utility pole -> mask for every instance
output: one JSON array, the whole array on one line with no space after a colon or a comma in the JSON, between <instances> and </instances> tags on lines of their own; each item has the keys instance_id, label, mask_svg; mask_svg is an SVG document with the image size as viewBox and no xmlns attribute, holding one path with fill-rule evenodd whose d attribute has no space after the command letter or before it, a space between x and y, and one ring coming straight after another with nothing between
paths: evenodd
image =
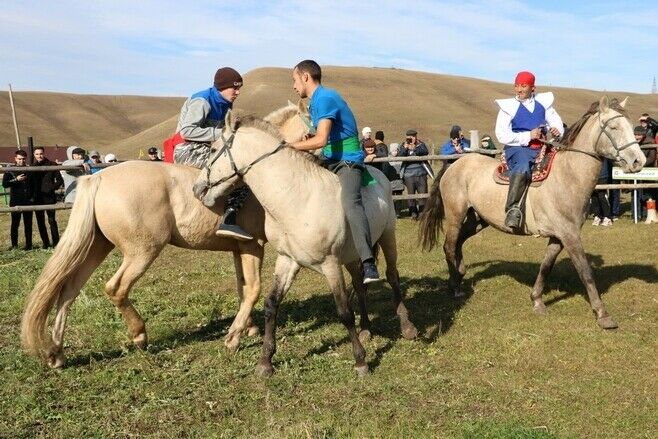
<instances>
[{"instance_id":1,"label":"utility pole","mask_svg":"<svg viewBox=\"0 0 658 439\"><path fill-rule=\"evenodd\" d=\"M651 93L653 94L657 94L658 92L658 91L656 83L656 77L654 76L652 85L652 89Z\"/></svg>"},{"instance_id":2,"label":"utility pole","mask_svg":"<svg viewBox=\"0 0 658 439\"><path fill-rule=\"evenodd\" d=\"M16 140L17 144L17 148L20 149L21 147L20 142L20 138L16 115L15 108L13 100L13 96L12 91L11 84L9 84L9 96L10 104L12 112L13 122L15 130ZM655 79L654 82L655 84Z\"/></svg>"}]
</instances>

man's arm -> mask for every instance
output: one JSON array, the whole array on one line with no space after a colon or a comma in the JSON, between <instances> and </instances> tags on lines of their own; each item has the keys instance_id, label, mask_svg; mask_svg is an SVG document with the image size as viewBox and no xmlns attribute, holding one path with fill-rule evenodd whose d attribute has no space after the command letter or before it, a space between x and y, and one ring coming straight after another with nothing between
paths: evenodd
<instances>
[{"instance_id":1,"label":"man's arm","mask_svg":"<svg viewBox=\"0 0 658 439\"><path fill-rule=\"evenodd\" d=\"M505 145L516 146L524 146L528 145L531 139L530 131L516 133L511 130L511 122L512 116L501 110L498 114L496 122L495 133L499 142Z\"/></svg>"},{"instance_id":2,"label":"man's arm","mask_svg":"<svg viewBox=\"0 0 658 439\"><path fill-rule=\"evenodd\" d=\"M416 145L415 151L415 155L418 156L424 156L429 154L427 147L423 142L420 142L420 143Z\"/></svg>"},{"instance_id":3,"label":"man's arm","mask_svg":"<svg viewBox=\"0 0 658 439\"><path fill-rule=\"evenodd\" d=\"M553 107L549 107L546 111L545 116L548 124L550 128L551 134L555 137L561 137L564 133L564 128L562 119Z\"/></svg>"},{"instance_id":4,"label":"man's arm","mask_svg":"<svg viewBox=\"0 0 658 439\"><path fill-rule=\"evenodd\" d=\"M331 119L322 119L318 124L317 130L314 136L298 142L293 143L292 147L298 150L307 151L315 150L323 147L327 145L329 136L333 122Z\"/></svg>"},{"instance_id":5,"label":"man's arm","mask_svg":"<svg viewBox=\"0 0 658 439\"><path fill-rule=\"evenodd\" d=\"M186 141L202 143L211 143L215 141L219 138L221 131L215 127L210 127L204 128L200 126L207 118L210 111L210 106L207 101L201 98L196 98L191 100L187 106L185 115L181 124L180 134Z\"/></svg>"}]
</instances>

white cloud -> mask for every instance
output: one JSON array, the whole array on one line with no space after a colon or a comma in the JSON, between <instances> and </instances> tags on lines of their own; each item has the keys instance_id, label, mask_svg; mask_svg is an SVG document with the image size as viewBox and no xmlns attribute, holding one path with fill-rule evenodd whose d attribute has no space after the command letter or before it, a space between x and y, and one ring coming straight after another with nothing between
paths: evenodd
<instances>
[{"instance_id":1,"label":"white cloud","mask_svg":"<svg viewBox=\"0 0 658 439\"><path fill-rule=\"evenodd\" d=\"M179 2L175 1L64 1L54 2L31 0L4 4L0 16L1 83L11 82L18 89L40 89L81 92L186 95L197 88L207 86L214 70L221 65L231 65L243 71L265 66L291 66L303 58L314 58L322 64L396 67L446 73L508 82L519 69L532 69L542 84L647 92L656 70L657 39L650 36L649 25L658 22L658 12L643 10L629 14L633 6L609 2L579 11L550 9L548 4L504 0L444 1L350 1L310 2L297 0L261 2L251 0Z\"/></svg>"}]
</instances>

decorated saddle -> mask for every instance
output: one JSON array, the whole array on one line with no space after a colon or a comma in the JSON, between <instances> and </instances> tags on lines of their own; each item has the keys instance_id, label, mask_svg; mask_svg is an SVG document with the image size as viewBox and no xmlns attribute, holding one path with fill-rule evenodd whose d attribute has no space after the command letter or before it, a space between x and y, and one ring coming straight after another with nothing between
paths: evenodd
<instances>
[{"instance_id":1,"label":"decorated saddle","mask_svg":"<svg viewBox=\"0 0 658 439\"><path fill-rule=\"evenodd\" d=\"M547 144L544 144L539 154L538 154L532 169L532 181L531 186L535 187L540 186L547 177L549 175L557 149L554 147ZM493 177L495 182L504 185L509 185L509 169L505 157L504 150L501 158L501 162L495 169Z\"/></svg>"}]
</instances>

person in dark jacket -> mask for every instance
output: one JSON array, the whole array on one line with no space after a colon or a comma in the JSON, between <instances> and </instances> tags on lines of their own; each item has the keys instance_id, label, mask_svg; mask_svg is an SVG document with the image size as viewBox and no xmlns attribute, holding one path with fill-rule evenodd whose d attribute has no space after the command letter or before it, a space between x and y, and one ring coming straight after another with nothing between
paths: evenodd
<instances>
[{"instance_id":1,"label":"person in dark jacket","mask_svg":"<svg viewBox=\"0 0 658 439\"><path fill-rule=\"evenodd\" d=\"M427 176L431 174L431 169L426 161L421 162L402 162L401 171L401 175L407 190L407 194L411 195L415 193L422 194L427 194ZM406 138L404 143L400 145L398 152L398 156L402 157L417 156L427 156L429 152L426 145L418 139L416 130L411 129L406 132ZM417 219L424 207L425 199L413 200L408 200L409 211L412 218Z\"/></svg>"},{"instance_id":2,"label":"person in dark jacket","mask_svg":"<svg viewBox=\"0 0 658 439\"><path fill-rule=\"evenodd\" d=\"M4 188L10 188L10 199L9 206L23 206L32 204L32 199L28 178L26 173L16 172L4 172L2 184ZM32 247L32 220L33 216L31 211L26 212L11 212L10 236L12 248L18 248L18 231L20 224L21 216L23 219L25 238L25 250L30 250ZM26 166L27 154L24 150L17 150L15 153L15 166L19 167Z\"/></svg>"},{"instance_id":3,"label":"person in dark jacket","mask_svg":"<svg viewBox=\"0 0 658 439\"><path fill-rule=\"evenodd\" d=\"M56 198L55 191L63 186L63 180L59 171L55 171L35 172L31 173L30 178L34 203L38 205L47 204L56 204ZM35 215L40 236L43 244L43 248L47 248L51 246L51 241L49 238L45 223L45 215L47 215L51 233L53 248L59 241L59 233L55 215L56 210L48 210L46 211L35 211ZM33 166L52 166L58 164L46 158L44 154L44 148L40 147L36 147L33 152L34 158Z\"/></svg>"}]
</instances>

